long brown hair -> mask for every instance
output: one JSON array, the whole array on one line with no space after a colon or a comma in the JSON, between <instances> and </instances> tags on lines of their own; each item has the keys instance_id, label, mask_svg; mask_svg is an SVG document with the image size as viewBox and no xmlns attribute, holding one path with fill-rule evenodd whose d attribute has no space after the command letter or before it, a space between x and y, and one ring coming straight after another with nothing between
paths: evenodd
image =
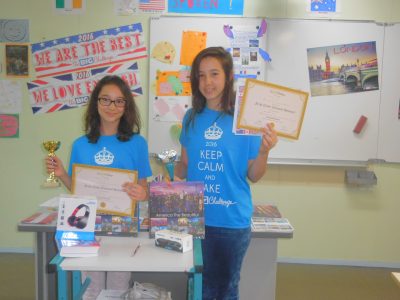
<instances>
[{"instance_id":1,"label":"long brown hair","mask_svg":"<svg viewBox=\"0 0 400 300\"><path fill-rule=\"evenodd\" d=\"M194 120L196 114L201 112L206 106L206 100L200 91L199 86L199 70L201 61L207 57L214 57L220 62L225 74L225 84L221 101L221 105L222 113L232 115L233 113L235 98L235 93L233 87L234 82L233 77L233 62L230 53L221 47L209 47L199 52L193 61L191 71L190 77L192 93L192 109L186 124L187 125Z\"/></svg>"},{"instance_id":2,"label":"long brown hair","mask_svg":"<svg viewBox=\"0 0 400 300\"><path fill-rule=\"evenodd\" d=\"M98 99L101 89L106 85L114 85L118 87L123 95L123 96L126 101L123 115L121 118L118 126L117 135L118 140L122 141L126 141L130 139L132 135L140 133L141 125L141 121L139 111L136 105L130 88L126 82L121 78L117 76L105 76L97 83L90 97L86 112L84 118L84 129L90 143L96 143L101 135L100 129L101 121L98 111Z\"/></svg>"}]
</instances>

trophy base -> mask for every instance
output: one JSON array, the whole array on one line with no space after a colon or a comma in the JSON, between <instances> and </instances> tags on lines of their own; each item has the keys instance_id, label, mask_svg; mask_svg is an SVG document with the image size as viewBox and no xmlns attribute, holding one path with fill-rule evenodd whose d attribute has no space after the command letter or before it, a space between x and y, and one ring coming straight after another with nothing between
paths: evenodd
<instances>
[{"instance_id":1,"label":"trophy base","mask_svg":"<svg viewBox=\"0 0 400 300\"><path fill-rule=\"evenodd\" d=\"M52 182L44 182L42 185L42 187L47 188L55 188L60 186L60 183L58 181L54 181Z\"/></svg>"}]
</instances>

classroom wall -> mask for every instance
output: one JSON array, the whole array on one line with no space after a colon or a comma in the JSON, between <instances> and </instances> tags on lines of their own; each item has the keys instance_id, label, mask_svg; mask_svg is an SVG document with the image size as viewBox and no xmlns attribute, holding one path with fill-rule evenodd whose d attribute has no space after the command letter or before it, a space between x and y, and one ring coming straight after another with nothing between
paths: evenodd
<instances>
[{"instance_id":1,"label":"classroom wall","mask_svg":"<svg viewBox=\"0 0 400 300\"><path fill-rule=\"evenodd\" d=\"M254 201L260 203L275 203L295 228L293 240L279 240L278 255L281 261L359 265L400 266L400 237L396 229L400 227L400 187L398 183L400 176L400 164L373 164L367 167L377 174L378 185L367 188L350 188L344 184L344 167L288 166L270 165L268 172L260 182L252 185ZM23 218L34 212L40 203L60 193L66 193L65 188L45 189L40 187L46 176L43 160L46 154L40 144L47 139L59 139L62 144L58 154L67 165L72 141L82 133L82 108L42 115L32 115L27 92L24 88L23 110L20 116L20 137L16 139L0 139L0 252L31 252L34 246L34 235L17 231L17 223ZM30 19L30 43L134 23L141 22L148 43L149 21L150 15L118 17L112 13L112 1L100 0L88 0L86 14L62 16L52 14L53 0L32 1L26 0L0 0L0 19ZM400 0L342 0L342 12L332 17L336 19L375 20L381 22L400 22ZM244 17L291 18L316 18L305 12L305 0L246 0L245 4ZM143 121L143 135L147 137L147 116L148 60L139 60L139 66L144 95L137 98ZM152 164L154 173L160 173L160 166L154 160ZM4 57L4 47L0 47L0 55L2 62ZM0 78L5 79L4 62ZM24 84L27 79L18 79ZM398 142L397 136L393 142Z\"/></svg>"}]
</instances>

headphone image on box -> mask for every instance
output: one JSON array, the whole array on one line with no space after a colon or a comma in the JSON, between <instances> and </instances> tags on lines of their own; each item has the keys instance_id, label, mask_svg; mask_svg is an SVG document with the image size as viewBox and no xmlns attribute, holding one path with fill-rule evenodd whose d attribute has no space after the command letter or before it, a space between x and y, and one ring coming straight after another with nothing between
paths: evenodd
<instances>
[{"instance_id":1,"label":"headphone image on box","mask_svg":"<svg viewBox=\"0 0 400 300\"><path fill-rule=\"evenodd\" d=\"M80 204L80 205L76 207L71 215L67 220L69 225L81 229L85 228L87 224L89 215L90 214L90 210L88 206L84 204ZM78 216L77 218L76 214L83 208L85 209L85 214L82 216Z\"/></svg>"}]
</instances>

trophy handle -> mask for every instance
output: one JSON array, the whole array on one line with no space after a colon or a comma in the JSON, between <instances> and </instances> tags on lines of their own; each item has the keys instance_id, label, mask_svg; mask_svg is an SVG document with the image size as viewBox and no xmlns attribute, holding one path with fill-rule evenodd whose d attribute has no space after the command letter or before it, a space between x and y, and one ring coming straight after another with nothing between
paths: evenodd
<instances>
[{"instance_id":1,"label":"trophy handle","mask_svg":"<svg viewBox=\"0 0 400 300\"><path fill-rule=\"evenodd\" d=\"M168 162L170 163L166 163L166 165L165 165L171 182L174 181L174 163L172 162Z\"/></svg>"}]
</instances>

